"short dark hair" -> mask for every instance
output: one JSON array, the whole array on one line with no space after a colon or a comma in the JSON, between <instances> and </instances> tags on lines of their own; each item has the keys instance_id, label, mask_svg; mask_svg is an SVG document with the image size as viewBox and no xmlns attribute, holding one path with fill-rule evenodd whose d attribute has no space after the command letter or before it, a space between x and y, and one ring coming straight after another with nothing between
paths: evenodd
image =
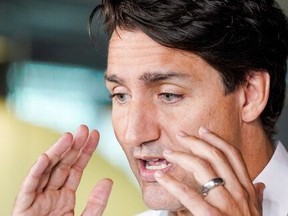
<instances>
[{"instance_id":1,"label":"short dark hair","mask_svg":"<svg viewBox=\"0 0 288 216\"><path fill-rule=\"evenodd\" d=\"M270 139L275 132L275 124L283 108L285 97L285 93L286 85L285 80L287 67L288 37L288 29L287 18L283 12L274 0L161 0L103 0L101 5L95 8L90 17L90 22L95 13L99 12L104 17L106 29L110 35L119 27L128 30L139 30L143 32L156 42L167 47L188 51L201 56L204 60L218 71L222 79L226 94L233 92L238 86L244 83L249 75L254 71L260 71L268 72L270 76L270 95L266 106L260 117L264 130Z\"/></svg>"}]
</instances>

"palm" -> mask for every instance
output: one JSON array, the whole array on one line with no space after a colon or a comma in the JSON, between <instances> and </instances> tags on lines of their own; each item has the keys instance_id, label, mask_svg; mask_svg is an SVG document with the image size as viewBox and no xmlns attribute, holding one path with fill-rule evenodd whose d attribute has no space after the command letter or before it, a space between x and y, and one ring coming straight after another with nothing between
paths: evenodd
<instances>
[{"instance_id":1,"label":"palm","mask_svg":"<svg viewBox=\"0 0 288 216\"><path fill-rule=\"evenodd\" d=\"M23 212L23 215L74 215L75 199L75 193L71 191L68 191L64 189L60 189L62 190L53 191L49 190L35 196L35 201L32 205L27 211Z\"/></svg>"},{"instance_id":2,"label":"palm","mask_svg":"<svg viewBox=\"0 0 288 216\"><path fill-rule=\"evenodd\" d=\"M75 194L81 179L83 171L91 157L97 145L99 138L98 132L94 130L89 134L88 128L82 125L74 136L69 133L64 134L50 149L40 156L35 164L30 171L23 183L18 194L12 215L17 216L36 215L40 216L45 215L74 215L75 201L76 197ZM112 183L110 180L104 179L98 183L92 192L83 215L90 215L101 216L104 210L111 190Z\"/></svg>"}]
</instances>

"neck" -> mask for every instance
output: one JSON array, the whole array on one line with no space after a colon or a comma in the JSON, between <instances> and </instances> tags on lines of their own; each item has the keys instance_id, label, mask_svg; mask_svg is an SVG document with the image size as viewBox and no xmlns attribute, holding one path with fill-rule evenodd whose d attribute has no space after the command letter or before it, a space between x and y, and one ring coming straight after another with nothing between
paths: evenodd
<instances>
[{"instance_id":1,"label":"neck","mask_svg":"<svg viewBox=\"0 0 288 216\"><path fill-rule=\"evenodd\" d=\"M265 132L261 126L259 126L260 122L253 122L255 123L250 123L245 125L245 129L243 130L242 137L243 139L241 143L240 150L241 152L247 167L251 180L254 180L260 173L265 167L267 165L273 154L274 149L271 140L266 136Z\"/></svg>"}]
</instances>

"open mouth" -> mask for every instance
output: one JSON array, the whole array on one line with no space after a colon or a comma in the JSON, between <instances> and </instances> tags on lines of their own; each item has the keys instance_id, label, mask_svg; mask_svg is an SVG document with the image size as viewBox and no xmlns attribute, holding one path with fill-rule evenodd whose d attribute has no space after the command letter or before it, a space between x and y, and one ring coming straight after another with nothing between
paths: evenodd
<instances>
[{"instance_id":1,"label":"open mouth","mask_svg":"<svg viewBox=\"0 0 288 216\"><path fill-rule=\"evenodd\" d=\"M156 181L154 175L157 170L161 170L163 172L169 172L169 170L173 169L173 164L169 162L163 158L157 158L153 157L155 158L150 158L140 159L139 162L139 173L142 179L143 180L149 182L154 182Z\"/></svg>"},{"instance_id":2,"label":"open mouth","mask_svg":"<svg viewBox=\"0 0 288 216\"><path fill-rule=\"evenodd\" d=\"M151 160L146 160L144 161L145 165L145 168L148 170L161 170L166 168L172 165L168 161L164 159L149 159Z\"/></svg>"}]
</instances>

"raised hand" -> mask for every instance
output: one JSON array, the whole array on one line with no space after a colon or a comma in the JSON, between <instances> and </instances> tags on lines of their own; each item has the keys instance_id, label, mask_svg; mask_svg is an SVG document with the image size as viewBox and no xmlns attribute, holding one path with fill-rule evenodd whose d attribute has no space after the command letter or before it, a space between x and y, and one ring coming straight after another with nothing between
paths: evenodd
<instances>
[{"instance_id":1,"label":"raised hand","mask_svg":"<svg viewBox=\"0 0 288 216\"><path fill-rule=\"evenodd\" d=\"M219 136L202 127L199 131L200 139L192 136L184 135L178 138L180 144L184 146L189 151L185 152L177 152L169 150L164 152L164 156L168 161L181 167L187 171L193 173L195 178L199 185L199 191L194 190L183 183L176 180L168 174L164 173L160 171L155 173L156 180L180 201L187 209L187 215L203 216L207 215L224 216L222 215L237 216L258 216L262 215L262 204L263 192L265 185L261 183L253 185L248 173L246 166L240 152L236 148L222 140ZM224 180L225 185L215 186L205 195L201 194L201 186L214 178L220 178Z\"/></svg>"},{"instance_id":2,"label":"raised hand","mask_svg":"<svg viewBox=\"0 0 288 216\"><path fill-rule=\"evenodd\" d=\"M75 194L81 179L83 171L97 146L99 139L99 134L95 129L89 132L88 127L81 125L75 135L66 132L53 146L40 156L29 172L22 184L16 199L13 211L11 216L28 216L35 215L39 216L46 215L74 215L75 201ZM112 187L112 181L109 179L104 179L96 184L90 195L87 205L82 214L84 216L101 216L106 206Z\"/></svg>"}]
</instances>

